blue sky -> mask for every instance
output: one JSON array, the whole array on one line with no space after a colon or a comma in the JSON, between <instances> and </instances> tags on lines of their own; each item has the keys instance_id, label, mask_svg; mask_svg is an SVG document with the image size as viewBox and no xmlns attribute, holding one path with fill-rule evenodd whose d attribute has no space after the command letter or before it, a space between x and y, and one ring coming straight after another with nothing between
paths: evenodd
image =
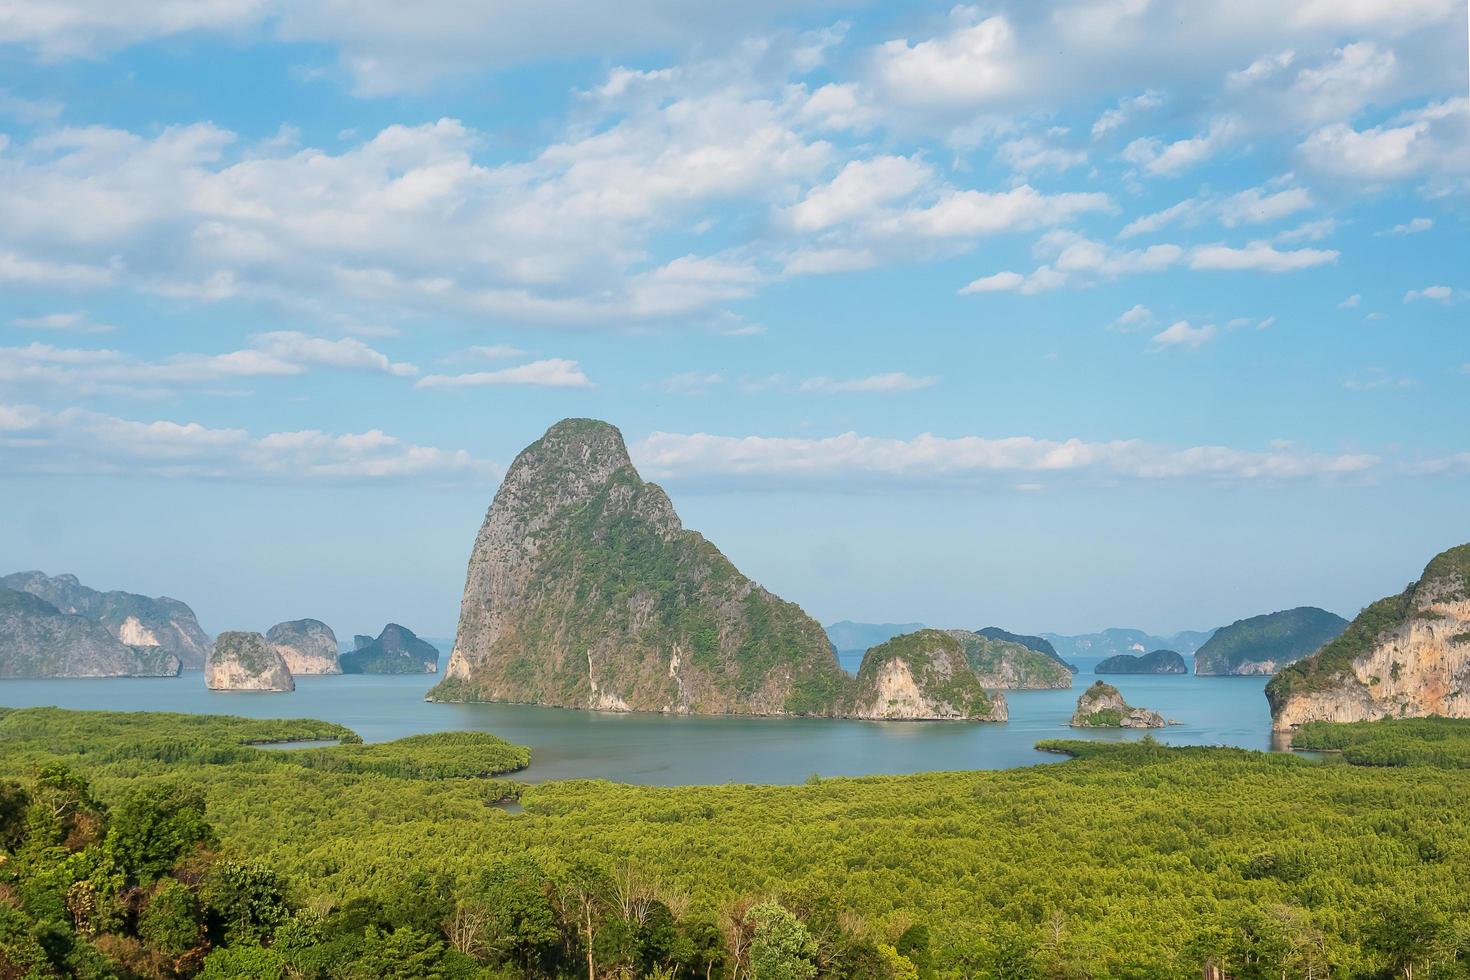
<instances>
[{"instance_id":1,"label":"blue sky","mask_svg":"<svg viewBox=\"0 0 1470 980\"><path fill-rule=\"evenodd\" d=\"M209 4L17 0L0 23L0 482L4 568L75 572L93 585L183 597L212 632L316 615L346 634L397 620L428 636L452 632L469 546L500 476L518 450L561 416L601 417L620 425L644 474L666 485L687 524L706 533L749 574L825 621L847 618L1074 632L1114 625L1197 629L1304 602L1346 613L1406 583L1437 550L1470 539L1470 147L1465 6L1454 0L1126 0L1050 4L523 2L218 0Z\"/></svg>"}]
</instances>

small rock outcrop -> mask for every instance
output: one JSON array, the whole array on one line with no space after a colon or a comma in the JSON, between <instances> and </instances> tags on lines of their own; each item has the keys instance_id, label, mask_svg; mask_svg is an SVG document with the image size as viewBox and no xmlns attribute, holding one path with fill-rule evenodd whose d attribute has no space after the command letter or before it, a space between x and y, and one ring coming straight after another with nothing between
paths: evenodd
<instances>
[{"instance_id":1,"label":"small rock outcrop","mask_svg":"<svg viewBox=\"0 0 1470 980\"><path fill-rule=\"evenodd\" d=\"M1383 598L1362 610L1341 635L1314 654L1281 671L1266 687L1275 731L1290 731L1308 721L1346 722L1435 715L1453 718L1470 717L1470 543L1446 550L1429 562L1420 578L1398 595Z\"/></svg>"},{"instance_id":2,"label":"small rock outcrop","mask_svg":"<svg viewBox=\"0 0 1470 980\"><path fill-rule=\"evenodd\" d=\"M1184 659L1178 652L1171 650L1156 650L1141 656L1122 654L1109 657L1099 662L1094 669L1095 674L1189 674L1188 667Z\"/></svg>"},{"instance_id":3,"label":"small rock outcrop","mask_svg":"<svg viewBox=\"0 0 1470 980\"><path fill-rule=\"evenodd\" d=\"M281 655L293 676L332 674L342 674L337 638L329 626L316 619L301 619L277 624L267 631L265 638Z\"/></svg>"},{"instance_id":4,"label":"small rock outcrop","mask_svg":"<svg viewBox=\"0 0 1470 980\"><path fill-rule=\"evenodd\" d=\"M470 555L456 641L443 680L429 695L436 700L506 701L588 709L696 714L831 715L848 681L821 626L796 605L780 599L744 575L708 540L683 526L666 492L640 477L615 426L588 418L560 421L516 457L494 499Z\"/></svg>"},{"instance_id":5,"label":"small rock outcrop","mask_svg":"<svg viewBox=\"0 0 1470 980\"><path fill-rule=\"evenodd\" d=\"M1079 698L1076 710L1070 722L1072 728L1161 728L1166 726L1166 720L1156 712L1128 705L1117 688L1103 681L1095 681Z\"/></svg>"},{"instance_id":6,"label":"small rock outcrop","mask_svg":"<svg viewBox=\"0 0 1470 980\"><path fill-rule=\"evenodd\" d=\"M948 630L949 635L960 643L967 660L984 688L998 690L1066 689L1072 686L1072 669L1058 658L1018 642L997 638L982 631Z\"/></svg>"},{"instance_id":7,"label":"small rock outcrop","mask_svg":"<svg viewBox=\"0 0 1470 980\"><path fill-rule=\"evenodd\" d=\"M62 678L177 675L182 667L178 657L156 646L131 646L120 641L95 619L59 610L55 605L29 592L0 587L0 678Z\"/></svg>"},{"instance_id":8,"label":"small rock outcrop","mask_svg":"<svg viewBox=\"0 0 1470 980\"><path fill-rule=\"evenodd\" d=\"M1299 607L1240 620L1219 629L1195 654L1195 674L1206 676L1270 675L1312 653L1342 634L1349 623L1340 616L1316 607Z\"/></svg>"},{"instance_id":9,"label":"small rock outcrop","mask_svg":"<svg viewBox=\"0 0 1470 980\"><path fill-rule=\"evenodd\" d=\"M201 669L204 665L210 645L193 612L185 603L166 597L151 597L120 591L101 592L82 585L75 575L65 574L51 577L40 571L26 571L0 577L0 587L30 593L45 601L62 613L81 616L99 623L122 644L137 648L155 647L160 656L151 658L161 665L170 656L177 658L186 670Z\"/></svg>"},{"instance_id":10,"label":"small rock outcrop","mask_svg":"<svg viewBox=\"0 0 1470 980\"><path fill-rule=\"evenodd\" d=\"M229 691L262 691L281 692L295 690L294 680L284 658L261 634L254 632L232 631L219 634L205 666L205 684L210 690Z\"/></svg>"},{"instance_id":11,"label":"small rock outcrop","mask_svg":"<svg viewBox=\"0 0 1470 980\"><path fill-rule=\"evenodd\" d=\"M1004 695L988 693L968 662L963 645L949 632L927 629L894 638L866 652L843 714L848 717L875 720L938 720L1005 721L1009 715Z\"/></svg>"},{"instance_id":12,"label":"small rock outcrop","mask_svg":"<svg viewBox=\"0 0 1470 980\"><path fill-rule=\"evenodd\" d=\"M388 623L377 637L347 653L341 654L339 659L342 672L352 674L390 674L437 673L440 650L418 637L410 629L394 623ZM358 635L359 640L367 638Z\"/></svg>"}]
</instances>

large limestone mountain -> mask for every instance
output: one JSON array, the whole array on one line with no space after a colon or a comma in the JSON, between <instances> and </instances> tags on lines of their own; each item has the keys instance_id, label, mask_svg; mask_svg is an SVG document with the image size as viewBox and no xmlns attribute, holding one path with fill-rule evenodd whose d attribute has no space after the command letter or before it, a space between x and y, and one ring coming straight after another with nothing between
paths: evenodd
<instances>
[{"instance_id":1,"label":"large limestone mountain","mask_svg":"<svg viewBox=\"0 0 1470 980\"><path fill-rule=\"evenodd\" d=\"M1298 607L1240 620L1219 629L1195 654L1195 674L1203 676L1270 675L1312 653L1341 634L1349 622L1336 614L1314 607Z\"/></svg>"},{"instance_id":2,"label":"large limestone mountain","mask_svg":"<svg viewBox=\"0 0 1470 980\"><path fill-rule=\"evenodd\" d=\"M997 631L948 630L948 634L960 643L968 663L984 687L1003 690L1062 689L1072 687L1072 669L1053 655L1015 641L996 638Z\"/></svg>"},{"instance_id":3,"label":"large limestone mountain","mask_svg":"<svg viewBox=\"0 0 1470 980\"><path fill-rule=\"evenodd\" d=\"M323 622L313 619L301 619L277 624L267 631L265 638L283 658L292 676L319 674L339 674L343 672L339 660L338 642L334 632Z\"/></svg>"},{"instance_id":4,"label":"large limestone mountain","mask_svg":"<svg viewBox=\"0 0 1470 980\"><path fill-rule=\"evenodd\" d=\"M958 631L926 629L896 637L867 651L842 714L851 717L876 720L939 720L1006 721L1009 711L1003 695L987 692L979 677L971 667ZM1070 683L1070 674L1059 668Z\"/></svg>"},{"instance_id":5,"label":"large limestone mountain","mask_svg":"<svg viewBox=\"0 0 1470 980\"><path fill-rule=\"evenodd\" d=\"M0 579L0 587L27 592L42 599L63 613L78 615L100 622L120 643L135 647L157 647L160 653L176 656L185 669L202 669L211 647L193 612L185 603L166 597L155 598L119 591L100 592L81 584L76 576L68 574L51 577L39 571L13 573Z\"/></svg>"},{"instance_id":6,"label":"large limestone mountain","mask_svg":"<svg viewBox=\"0 0 1470 980\"><path fill-rule=\"evenodd\" d=\"M846 683L829 640L815 620L741 574L711 542L683 526L663 489L639 478L617 428L596 420L572 419L554 425L514 460L489 510L471 553L456 642L443 681L430 693L434 699L508 701L583 708L701 714L820 715L835 713Z\"/></svg>"},{"instance_id":7,"label":"large limestone mountain","mask_svg":"<svg viewBox=\"0 0 1470 980\"><path fill-rule=\"evenodd\" d=\"M256 632L233 631L219 634L205 665L205 682L208 689L227 691L267 691L282 692L295 690L294 680L284 658L264 636Z\"/></svg>"},{"instance_id":8,"label":"large limestone mountain","mask_svg":"<svg viewBox=\"0 0 1470 980\"><path fill-rule=\"evenodd\" d=\"M121 642L99 622L85 616L64 612L49 602L27 591L0 588L0 678L97 677L130 676L174 676L180 671L180 658L156 646L130 646Z\"/></svg>"},{"instance_id":9,"label":"large limestone mountain","mask_svg":"<svg viewBox=\"0 0 1470 980\"><path fill-rule=\"evenodd\" d=\"M1354 721L1423 716L1470 717L1470 543L1442 552L1427 565L1421 578L1400 594L1382 599L1364 608L1341 635L1314 654L1283 670L1266 687L1275 731L1289 731L1308 721Z\"/></svg>"}]
</instances>

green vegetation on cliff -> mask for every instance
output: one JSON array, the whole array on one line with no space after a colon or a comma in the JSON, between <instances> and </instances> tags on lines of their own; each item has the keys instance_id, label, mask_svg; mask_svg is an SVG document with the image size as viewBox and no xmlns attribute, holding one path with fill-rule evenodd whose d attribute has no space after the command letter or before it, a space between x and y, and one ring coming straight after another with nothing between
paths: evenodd
<instances>
[{"instance_id":1,"label":"green vegetation on cliff","mask_svg":"<svg viewBox=\"0 0 1470 980\"><path fill-rule=\"evenodd\" d=\"M18 976L493 977L586 977L589 957L597 976L749 977L754 963L768 975L873 980L920 977L1141 978L1198 976L1207 962L1234 978L1414 976L1463 979L1470 950L1470 898L1462 883L1470 858L1470 770L1322 765L1300 757L1151 743L1047 743L1076 760L1008 771L815 780L804 786L637 787L585 781L525 786L519 816L492 806L502 784L480 779L421 780L376 772L315 771L242 743L263 735L301 737L342 731L324 724L43 711L7 712L0 721L0 875L0 956ZM190 743L200 750L174 763L114 754L132 735L144 741ZM63 827L46 824L32 803L67 804ZM248 756L219 763L198 760L242 748Z\"/></svg>"},{"instance_id":2,"label":"green vegetation on cliff","mask_svg":"<svg viewBox=\"0 0 1470 980\"><path fill-rule=\"evenodd\" d=\"M1342 634L1349 622L1336 614L1314 607L1299 607L1241 620L1219 629L1195 654L1195 672L1199 675L1221 675L1274 673L1310 654Z\"/></svg>"},{"instance_id":3,"label":"green vegetation on cliff","mask_svg":"<svg viewBox=\"0 0 1470 980\"><path fill-rule=\"evenodd\" d=\"M909 710L909 717L932 718L988 719L996 714L997 702L985 689L966 657L966 649L950 632L925 629L896 637L867 651L854 682L848 711L861 717L886 717L893 710ZM913 682L915 703L901 707L883 703L883 680L895 666L900 670L900 677Z\"/></svg>"},{"instance_id":4,"label":"green vegetation on cliff","mask_svg":"<svg viewBox=\"0 0 1470 980\"><path fill-rule=\"evenodd\" d=\"M983 683L991 687L1007 689L1066 688L1071 687L1073 668L1055 656L1019 642L1005 639L995 635L1004 632L992 629L975 632L955 630L949 632L962 644L970 666L981 678Z\"/></svg>"},{"instance_id":5,"label":"green vegetation on cliff","mask_svg":"<svg viewBox=\"0 0 1470 980\"><path fill-rule=\"evenodd\" d=\"M1408 585L1403 592L1377 600L1364 608L1338 636L1314 654L1287 667L1267 684L1266 693L1274 715L1294 696L1335 689L1346 683L1353 683L1353 661L1369 654L1384 637L1416 618L1434 615L1433 611L1423 609L1427 602L1453 602L1470 598L1470 543L1443 551L1427 564L1419 580Z\"/></svg>"},{"instance_id":6,"label":"green vegetation on cliff","mask_svg":"<svg viewBox=\"0 0 1470 980\"><path fill-rule=\"evenodd\" d=\"M1155 650L1140 656L1123 654L1111 656L1099 662L1094 669L1095 674L1188 674L1187 664L1178 652L1170 650Z\"/></svg>"},{"instance_id":7,"label":"green vegetation on cliff","mask_svg":"<svg viewBox=\"0 0 1470 980\"><path fill-rule=\"evenodd\" d=\"M516 457L486 517L470 560L455 650L445 680L430 695L439 700L502 700L573 707L706 713L829 714L836 709L846 682L823 628L794 604L782 600L742 575L710 541L682 526L664 490L638 476L617 428L595 420L571 419L559 423Z\"/></svg>"}]
</instances>

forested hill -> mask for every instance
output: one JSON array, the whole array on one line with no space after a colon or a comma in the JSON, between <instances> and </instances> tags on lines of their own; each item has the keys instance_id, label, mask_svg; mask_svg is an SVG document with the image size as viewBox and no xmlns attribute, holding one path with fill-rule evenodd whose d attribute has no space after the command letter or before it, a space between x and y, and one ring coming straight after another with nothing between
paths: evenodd
<instances>
[{"instance_id":1,"label":"forested hill","mask_svg":"<svg viewBox=\"0 0 1470 980\"><path fill-rule=\"evenodd\" d=\"M30 709L0 716L0 970L17 976L522 977L612 977L802 977L816 980L1005 977L1169 978L1199 976L1208 963L1232 977L1461 977L1470 947L1470 902L1462 872L1470 863L1470 773L1455 754L1420 756L1401 769L1380 751L1358 766L1225 749L1170 749L1151 742L1049 744L1077 760L1017 770L809 781L806 785L651 788L585 781L524 786L519 815L494 805L516 787L485 775L525 762L518 750L488 736L445 735L382 745L271 752L245 744L265 738L352 738L341 726L177 715L113 715ZM1398 726L1381 739L1351 733L1354 745L1464 742L1468 726Z\"/></svg>"}]
</instances>

